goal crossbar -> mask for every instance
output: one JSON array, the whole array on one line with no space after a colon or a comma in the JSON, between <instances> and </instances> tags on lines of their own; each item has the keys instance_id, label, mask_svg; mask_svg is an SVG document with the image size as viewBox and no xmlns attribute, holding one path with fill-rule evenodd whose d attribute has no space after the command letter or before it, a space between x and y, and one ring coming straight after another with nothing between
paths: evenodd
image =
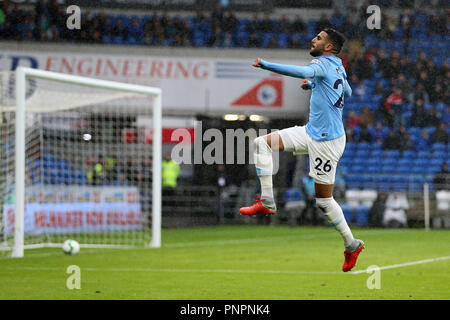
<instances>
[{"instance_id":1,"label":"goal crossbar","mask_svg":"<svg viewBox=\"0 0 450 320\"><path fill-rule=\"evenodd\" d=\"M25 201L25 141L26 127L25 123L26 83L26 78L36 78L105 89L110 89L130 93L151 95L153 99L153 158L152 169L153 173L152 196L152 237L149 247L158 248L161 246L161 171L162 145L162 93L160 88L151 87L83 77L23 67L18 67L16 70L15 80L16 108L15 119L16 123L15 132L15 142L16 146L15 159L15 192L16 196L15 209L14 247L11 256L14 257L24 257L24 223Z\"/></svg>"}]
</instances>

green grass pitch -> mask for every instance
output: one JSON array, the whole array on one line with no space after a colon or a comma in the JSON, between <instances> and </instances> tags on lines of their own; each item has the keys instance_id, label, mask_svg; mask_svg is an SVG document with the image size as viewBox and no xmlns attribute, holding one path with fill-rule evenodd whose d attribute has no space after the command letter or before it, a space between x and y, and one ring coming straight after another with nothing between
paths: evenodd
<instances>
[{"instance_id":1,"label":"green grass pitch","mask_svg":"<svg viewBox=\"0 0 450 320\"><path fill-rule=\"evenodd\" d=\"M159 249L82 249L78 255L66 256L58 249L40 249L27 251L24 259L0 258L0 299L86 299L219 300L293 300L316 299L450 299L450 232L446 230L432 230L428 232L416 229L398 230L353 228L354 236L366 241L366 248L360 255L357 266L352 270L360 273L342 273L341 268L344 260L342 240L332 227L244 226L220 226L179 229L163 229L163 247ZM65 283L70 275L66 271L70 265L79 265L81 289L68 290ZM380 267L380 289L369 289L366 284L371 274L364 272L371 264Z\"/></svg>"}]
</instances>

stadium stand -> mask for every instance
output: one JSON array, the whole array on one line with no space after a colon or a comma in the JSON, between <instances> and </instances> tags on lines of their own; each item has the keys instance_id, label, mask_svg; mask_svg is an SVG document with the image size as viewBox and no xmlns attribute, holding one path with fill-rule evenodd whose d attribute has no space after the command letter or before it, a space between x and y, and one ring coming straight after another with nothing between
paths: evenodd
<instances>
[{"instance_id":1,"label":"stadium stand","mask_svg":"<svg viewBox=\"0 0 450 320\"><path fill-rule=\"evenodd\" d=\"M348 190L420 192L425 181L434 190L434 177L441 169L443 163L450 164L450 148L448 144L450 132L449 53L450 45L446 12L434 13L419 10L399 13L394 28L384 28L378 33L368 33L365 27L335 13L331 16L324 15L319 19L295 20L290 15L287 21L265 15L238 17L231 11L205 13L200 11L194 15L171 13L132 15L107 13L96 11L83 13L83 23L89 27L77 32L68 32L61 24L60 17L53 12L61 12L61 8L41 7L41 1L34 6L23 6L3 1L1 9L0 40L17 41L43 41L63 43L94 43L108 45L183 47L202 48L206 47L277 48L281 49L300 48L306 49L319 28L325 24L341 29L348 37L351 43L342 56L355 95L345 102L344 120L347 130L347 146L339 165L347 167L346 182ZM32 180L37 182L41 173L46 184L71 184L73 180L85 184L86 175L84 166L75 167L63 159L59 159L47 151L43 161L37 160L30 175ZM367 202L363 204L344 206L343 210L348 220L361 225L368 225L368 206ZM391 128L400 143L392 149L386 149L384 143ZM362 117L365 106L373 119L363 122ZM397 105L392 103L394 94L398 94ZM361 135L365 127L369 133L368 137ZM349 115L352 111L357 117L352 117L350 125ZM439 134L434 134L440 125ZM376 193L369 198L376 199Z\"/></svg>"}]
</instances>

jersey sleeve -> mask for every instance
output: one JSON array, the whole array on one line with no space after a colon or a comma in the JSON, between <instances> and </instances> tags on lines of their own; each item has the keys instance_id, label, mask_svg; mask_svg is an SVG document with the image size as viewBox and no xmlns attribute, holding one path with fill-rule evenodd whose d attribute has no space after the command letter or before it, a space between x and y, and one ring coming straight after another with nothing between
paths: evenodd
<instances>
[{"instance_id":1,"label":"jersey sleeve","mask_svg":"<svg viewBox=\"0 0 450 320\"><path fill-rule=\"evenodd\" d=\"M347 97L351 97L352 93L352 91L351 87L346 79L344 82L344 96Z\"/></svg>"},{"instance_id":2,"label":"jersey sleeve","mask_svg":"<svg viewBox=\"0 0 450 320\"><path fill-rule=\"evenodd\" d=\"M313 78L315 75L315 70L310 65L306 66L302 66L288 65L272 63L265 61L261 59L260 65L263 69L267 70L284 75L299 78Z\"/></svg>"},{"instance_id":3,"label":"jersey sleeve","mask_svg":"<svg viewBox=\"0 0 450 320\"><path fill-rule=\"evenodd\" d=\"M347 76L345 70L344 73L344 96L347 97L351 97L352 93L352 89L347 80Z\"/></svg>"},{"instance_id":4,"label":"jersey sleeve","mask_svg":"<svg viewBox=\"0 0 450 320\"><path fill-rule=\"evenodd\" d=\"M322 77L320 78L326 77L327 74L328 64L326 61L323 61L319 59L313 59L308 66L309 67L311 67L314 71L314 77Z\"/></svg>"}]
</instances>

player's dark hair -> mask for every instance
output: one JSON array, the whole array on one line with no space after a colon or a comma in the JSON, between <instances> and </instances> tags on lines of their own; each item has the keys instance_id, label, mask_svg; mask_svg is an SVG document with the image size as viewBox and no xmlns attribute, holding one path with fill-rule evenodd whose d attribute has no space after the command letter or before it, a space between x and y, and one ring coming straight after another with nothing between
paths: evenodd
<instances>
[{"instance_id":1,"label":"player's dark hair","mask_svg":"<svg viewBox=\"0 0 450 320\"><path fill-rule=\"evenodd\" d=\"M333 46L333 53L338 54L339 54L342 48L345 41L346 40L344 35L338 31L332 28L325 28L323 31L327 33L327 36L329 41Z\"/></svg>"}]
</instances>

